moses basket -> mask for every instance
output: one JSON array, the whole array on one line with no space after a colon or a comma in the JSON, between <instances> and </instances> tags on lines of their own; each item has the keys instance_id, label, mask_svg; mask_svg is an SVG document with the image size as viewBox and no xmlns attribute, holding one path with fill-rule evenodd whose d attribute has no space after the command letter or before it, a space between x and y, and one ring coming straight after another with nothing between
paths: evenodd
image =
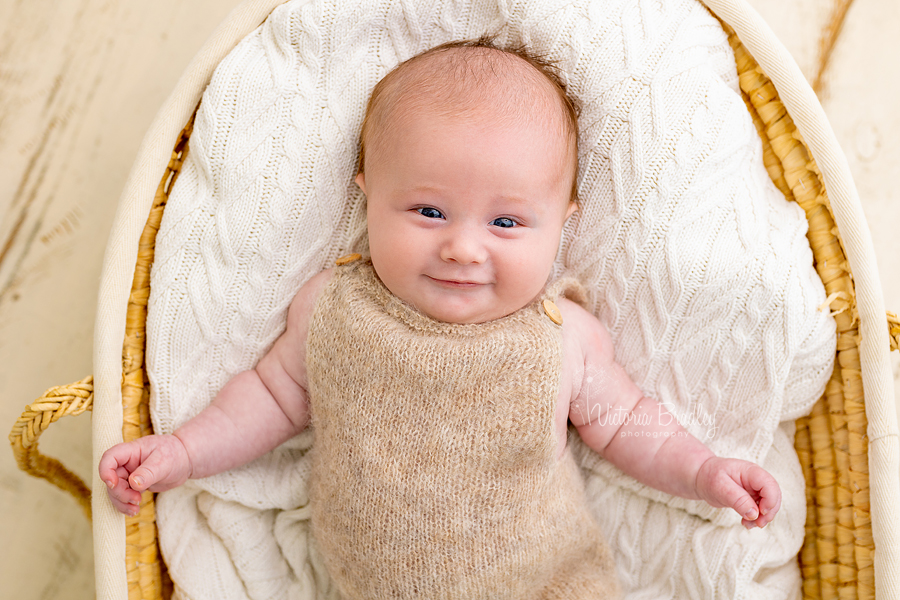
<instances>
[{"instance_id":1,"label":"moses basket","mask_svg":"<svg viewBox=\"0 0 900 600\"><path fill-rule=\"evenodd\" d=\"M764 161L770 178L787 199L798 203L806 213L816 269L823 282L839 332L834 374L811 415L798 420L795 446L806 478L807 515L804 546L799 556L805 598L900 598L900 521L895 514L900 501L900 462L889 351L900 337L900 322L885 311L872 245L849 169L817 100L792 58L759 16L742 0L703 0L730 37L745 103L763 142ZM147 133L119 204L105 258L96 323L93 378L51 389L27 409L9 436L20 467L74 494L93 523L98 598L166 599L173 591L158 549L153 493L145 493L139 515L127 519L116 513L102 492L91 497L90 488L56 461L38 453L38 436L56 419L93 409L94 489L105 489L96 472L96 464L106 447L151 433L148 382L144 367L145 325L155 238L167 199L189 147L194 112L216 66L245 36L259 26L282 0L249 0L232 12L194 59Z\"/></svg>"}]
</instances>

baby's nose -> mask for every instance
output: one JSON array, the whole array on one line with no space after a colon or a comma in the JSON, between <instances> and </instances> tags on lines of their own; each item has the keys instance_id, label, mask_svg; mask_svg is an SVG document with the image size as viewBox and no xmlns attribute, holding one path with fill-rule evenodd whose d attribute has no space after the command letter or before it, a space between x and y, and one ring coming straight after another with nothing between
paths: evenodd
<instances>
[{"instance_id":1,"label":"baby's nose","mask_svg":"<svg viewBox=\"0 0 900 600\"><path fill-rule=\"evenodd\" d=\"M448 262L455 262L459 264L472 264L483 263L487 258L487 253L483 244L478 240L477 236L461 231L452 234L448 236L441 248L441 259Z\"/></svg>"}]
</instances>

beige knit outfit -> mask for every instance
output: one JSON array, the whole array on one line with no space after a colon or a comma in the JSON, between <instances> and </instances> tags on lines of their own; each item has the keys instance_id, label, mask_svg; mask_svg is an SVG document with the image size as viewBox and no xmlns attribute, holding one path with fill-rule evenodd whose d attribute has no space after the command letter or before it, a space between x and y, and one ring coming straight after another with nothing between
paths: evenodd
<instances>
[{"instance_id":1,"label":"beige knit outfit","mask_svg":"<svg viewBox=\"0 0 900 600\"><path fill-rule=\"evenodd\" d=\"M485 599L618 598L614 562L585 503L582 479L568 449L560 459L554 422L562 355L560 329L535 302L513 314L484 324L465 325L436 322L398 299L384 287L366 260L338 268L316 304L309 331L307 365L315 442L311 488L314 534L328 570L346 599L408 598Z\"/></svg>"}]
</instances>

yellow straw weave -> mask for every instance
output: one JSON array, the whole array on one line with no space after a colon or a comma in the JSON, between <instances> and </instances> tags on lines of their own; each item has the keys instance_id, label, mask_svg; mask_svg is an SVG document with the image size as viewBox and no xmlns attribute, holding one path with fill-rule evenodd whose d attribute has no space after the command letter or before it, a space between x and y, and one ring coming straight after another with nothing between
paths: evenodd
<instances>
[{"instance_id":1,"label":"yellow straw weave","mask_svg":"<svg viewBox=\"0 0 900 600\"><path fill-rule=\"evenodd\" d=\"M741 89L763 143L765 164L771 178L787 199L795 201L805 210L809 224L808 238L815 258L815 267L824 284L828 298L821 308L832 310L837 326L837 359L832 377L810 416L797 421L796 447L807 482L807 503L806 538L800 555L804 598L874 598L874 545L870 521L868 464L865 415L859 353L858 319L852 278L819 171L772 84L729 28L724 25L735 53Z\"/></svg>"},{"instance_id":2,"label":"yellow straw weave","mask_svg":"<svg viewBox=\"0 0 900 600\"><path fill-rule=\"evenodd\" d=\"M797 421L796 447L807 483L806 538L799 557L802 572L804 598L874 599L874 544L871 530L866 425L858 345L858 319L853 281L820 174L774 87L731 30L723 23L735 53L741 89L763 143L765 165L771 178L787 199L797 202L805 210L809 224L808 237L828 298L821 308L831 310L837 324L837 358L833 375L811 415ZM149 384L144 366L146 312L155 239L168 196L184 161L193 124L193 117L181 134L161 180L141 240L127 312L126 334L123 346L123 436L126 441L152 433L149 411ZM37 452L37 438L57 418L91 409L92 381L88 378L75 384L53 388L25 410L9 437L21 469L46 479L75 495L90 518L90 493L85 484L56 461ZM126 554L129 600L157 600L171 597L172 587L159 553L153 493L145 493L138 516L126 519ZM892 349L900 344L900 319L888 314Z\"/></svg>"},{"instance_id":3,"label":"yellow straw weave","mask_svg":"<svg viewBox=\"0 0 900 600\"><path fill-rule=\"evenodd\" d=\"M152 433L149 406L149 383L144 362L146 317L150 288L150 272L155 252L155 241L168 197L184 162L193 125L193 116L180 135L167 168L159 184L147 222L140 238L138 254L126 317L126 331L122 354L123 368L122 396L123 402L123 440L130 441ZM139 512L135 517L126 518L126 565L129 595L129 600L153 600L172 597L172 586L166 572L164 563L160 558L155 519L154 493L144 491Z\"/></svg>"}]
</instances>

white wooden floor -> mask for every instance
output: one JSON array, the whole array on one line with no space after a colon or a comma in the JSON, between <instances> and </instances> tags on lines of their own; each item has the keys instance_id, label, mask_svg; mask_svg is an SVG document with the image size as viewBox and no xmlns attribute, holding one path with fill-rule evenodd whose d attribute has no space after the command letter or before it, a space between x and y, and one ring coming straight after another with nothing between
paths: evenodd
<instances>
[{"instance_id":1,"label":"white wooden floor","mask_svg":"<svg viewBox=\"0 0 900 600\"><path fill-rule=\"evenodd\" d=\"M10 428L24 407L49 386L74 381L91 372L92 333L100 266L117 199L146 128L196 50L238 0L119 2L108 0L56 0L52 2L0 1L0 426ZM900 215L900 116L895 106L900 93L900 3L895 0L855 0L832 58L822 95L824 106L850 161L874 238L888 307L900 310L900 237L894 231ZM0 594L3 598L72 600L93 598L93 566L90 528L77 505L57 489L19 473L9 451L0 451ZM839 0L749 0L770 23L811 79L818 63L820 32ZM91 462L89 417L60 421L42 439L42 448L87 478Z\"/></svg>"},{"instance_id":2,"label":"white wooden floor","mask_svg":"<svg viewBox=\"0 0 900 600\"><path fill-rule=\"evenodd\" d=\"M0 423L7 432L26 405L52 385L71 382L90 374L94 315L103 253L118 197L143 136L154 115L201 44L239 0L157 0L153 2L123 2L107 0L55 0L51 2L0 1ZM19 473L9 449L0 454L0 598L69 600L94 598L91 527L72 499L44 482ZM59 458L88 480L91 462L90 416L60 421L40 439L45 453Z\"/></svg>"}]
</instances>

